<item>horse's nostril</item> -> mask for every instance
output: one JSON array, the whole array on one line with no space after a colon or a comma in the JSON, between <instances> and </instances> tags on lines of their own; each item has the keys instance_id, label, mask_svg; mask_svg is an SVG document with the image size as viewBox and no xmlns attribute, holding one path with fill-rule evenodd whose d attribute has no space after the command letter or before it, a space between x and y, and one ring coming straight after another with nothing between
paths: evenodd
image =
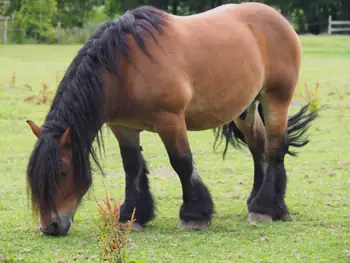
<instances>
[{"instance_id":1,"label":"horse's nostril","mask_svg":"<svg viewBox=\"0 0 350 263\"><path fill-rule=\"evenodd\" d=\"M46 235L59 235L60 231L61 231L61 227L58 220L57 219L53 219L50 223L48 227L44 230L42 230L42 234L43 233Z\"/></svg>"},{"instance_id":2,"label":"horse's nostril","mask_svg":"<svg viewBox=\"0 0 350 263\"><path fill-rule=\"evenodd\" d=\"M59 227L59 225L57 221L55 221L51 223L50 228L51 228L53 232L57 232L57 231Z\"/></svg>"}]
</instances>

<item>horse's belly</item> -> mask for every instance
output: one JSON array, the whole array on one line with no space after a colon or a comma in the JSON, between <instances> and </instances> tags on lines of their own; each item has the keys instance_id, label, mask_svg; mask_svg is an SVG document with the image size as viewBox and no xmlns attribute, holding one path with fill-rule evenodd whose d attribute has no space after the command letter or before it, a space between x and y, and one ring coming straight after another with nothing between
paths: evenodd
<instances>
[{"instance_id":1,"label":"horse's belly","mask_svg":"<svg viewBox=\"0 0 350 263\"><path fill-rule=\"evenodd\" d=\"M218 127L228 123L233 120L239 117L255 98L258 94L260 89L258 88L249 87L244 93L239 92L239 89L235 89L235 87L231 87L228 92L219 92L215 89L207 90L208 96L197 97L191 101L186 110L185 114L187 129L193 131L210 129Z\"/></svg>"},{"instance_id":2,"label":"horse's belly","mask_svg":"<svg viewBox=\"0 0 350 263\"><path fill-rule=\"evenodd\" d=\"M195 74L192 89L192 97L190 102L186 109L186 120L188 130L199 130L210 129L224 125L239 117L239 116L252 102L263 88L265 76L264 66L258 49L253 49L244 52L244 56L232 55L225 59L217 60L212 62L210 68L207 72L204 70L196 70L200 74Z\"/></svg>"}]
</instances>

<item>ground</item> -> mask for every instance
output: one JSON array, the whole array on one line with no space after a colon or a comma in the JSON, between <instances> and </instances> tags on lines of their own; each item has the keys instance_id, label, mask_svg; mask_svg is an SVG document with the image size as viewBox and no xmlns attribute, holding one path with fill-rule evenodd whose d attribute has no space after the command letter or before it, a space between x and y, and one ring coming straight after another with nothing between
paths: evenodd
<instances>
[{"instance_id":1,"label":"ground","mask_svg":"<svg viewBox=\"0 0 350 263\"><path fill-rule=\"evenodd\" d=\"M170 168L164 147L156 134L143 133L142 143L151 173L151 187L157 203L157 216L142 233L131 233L128 250L130 258L151 262L350 262L350 113L350 37L322 36L302 36L303 60L301 75L291 113L300 108L305 102L304 82L312 89L319 83L319 104L328 106L310 129L310 144L301 149L298 158L287 157L286 164L289 179L286 200L294 221L258 224L254 226L248 224L246 201L251 189L253 171L252 160L247 150L229 150L226 160L222 160L221 151L213 152L212 147L213 138L212 131L190 132L190 141L196 162L202 177L212 193L216 207L216 214L210 227L202 231L176 231L179 208L181 204L181 186L178 178ZM25 171L29 156L36 140L24 120L31 119L41 125L50 105L36 105L23 99L38 92L44 81L48 84L50 90L54 90L59 79L80 46L1 45L0 50L0 202L0 260L23 262L56 262L59 258L72 262L98 262L97 238L99 234L92 219L98 217L93 197L104 198L106 190L113 198L122 199L124 194L124 178L118 145L111 132L104 130L106 150L102 163L107 175L104 179L99 173L95 174L92 188L78 211L68 237L56 238L43 237L39 233L37 219L32 216L26 193ZM28 85L32 87L34 91L29 90Z\"/></svg>"}]
</instances>

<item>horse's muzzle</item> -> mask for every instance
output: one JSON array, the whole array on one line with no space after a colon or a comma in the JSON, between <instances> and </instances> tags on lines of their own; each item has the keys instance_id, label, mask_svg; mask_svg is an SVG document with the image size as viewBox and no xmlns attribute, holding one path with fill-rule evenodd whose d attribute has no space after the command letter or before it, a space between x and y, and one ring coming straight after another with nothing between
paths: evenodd
<instances>
[{"instance_id":1,"label":"horse's muzzle","mask_svg":"<svg viewBox=\"0 0 350 263\"><path fill-rule=\"evenodd\" d=\"M47 236L64 236L68 234L69 229L71 225L71 220L67 218L63 219L63 218L62 218L57 217L53 218L46 228L45 228L40 227L41 234L42 233Z\"/></svg>"}]
</instances>

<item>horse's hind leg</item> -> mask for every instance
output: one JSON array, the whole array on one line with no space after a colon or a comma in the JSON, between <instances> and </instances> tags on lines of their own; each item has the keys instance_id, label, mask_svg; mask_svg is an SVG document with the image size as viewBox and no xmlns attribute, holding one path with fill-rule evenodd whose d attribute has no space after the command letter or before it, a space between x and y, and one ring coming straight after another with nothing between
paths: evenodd
<instances>
[{"instance_id":1,"label":"horse's hind leg","mask_svg":"<svg viewBox=\"0 0 350 263\"><path fill-rule=\"evenodd\" d=\"M156 129L166 148L171 164L173 168L179 176L181 182L183 195L183 203L180 209L180 217L181 221L180 228L187 228L200 229L210 222L213 212L213 202L209 191L202 181L197 170L194 165L190 148L187 136L187 132L185 120L183 113L158 113L156 124Z\"/></svg>"},{"instance_id":2,"label":"horse's hind leg","mask_svg":"<svg viewBox=\"0 0 350 263\"><path fill-rule=\"evenodd\" d=\"M265 159L265 128L262 120L259 114L257 109L257 105L258 101L254 101L248 109L248 112L246 116L241 115L239 118L234 121L237 127L241 132L248 147L252 155L254 163L254 178L253 187L250 195L247 201L248 206L255 197L259 190L263 181L266 170L267 165Z\"/></svg>"},{"instance_id":3,"label":"horse's hind leg","mask_svg":"<svg viewBox=\"0 0 350 263\"><path fill-rule=\"evenodd\" d=\"M131 129L110 125L110 128L118 140L124 168L125 172L125 200L121 207L120 217L120 221L123 222L130 220L135 207L135 218L136 222L132 225L135 230L149 221L154 218L154 203L149 187L147 175L148 174L148 170L140 148L140 138L139 133L141 132Z\"/></svg>"},{"instance_id":4,"label":"horse's hind leg","mask_svg":"<svg viewBox=\"0 0 350 263\"><path fill-rule=\"evenodd\" d=\"M275 220L280 220L287 219L288 215L288 210L284 200L287 181L284 162L284 158L288 150L288 136L287 131L288 113L288 109L290 102L290 93L293 90L286 90L286 91L275 89L264 91L263 101L264 115L267 141L265 147L267 167L264 179L258 192L248 206L249 214L249 219L253 221L264 221L268 218Z\"/></svg>"}]
</instances>

